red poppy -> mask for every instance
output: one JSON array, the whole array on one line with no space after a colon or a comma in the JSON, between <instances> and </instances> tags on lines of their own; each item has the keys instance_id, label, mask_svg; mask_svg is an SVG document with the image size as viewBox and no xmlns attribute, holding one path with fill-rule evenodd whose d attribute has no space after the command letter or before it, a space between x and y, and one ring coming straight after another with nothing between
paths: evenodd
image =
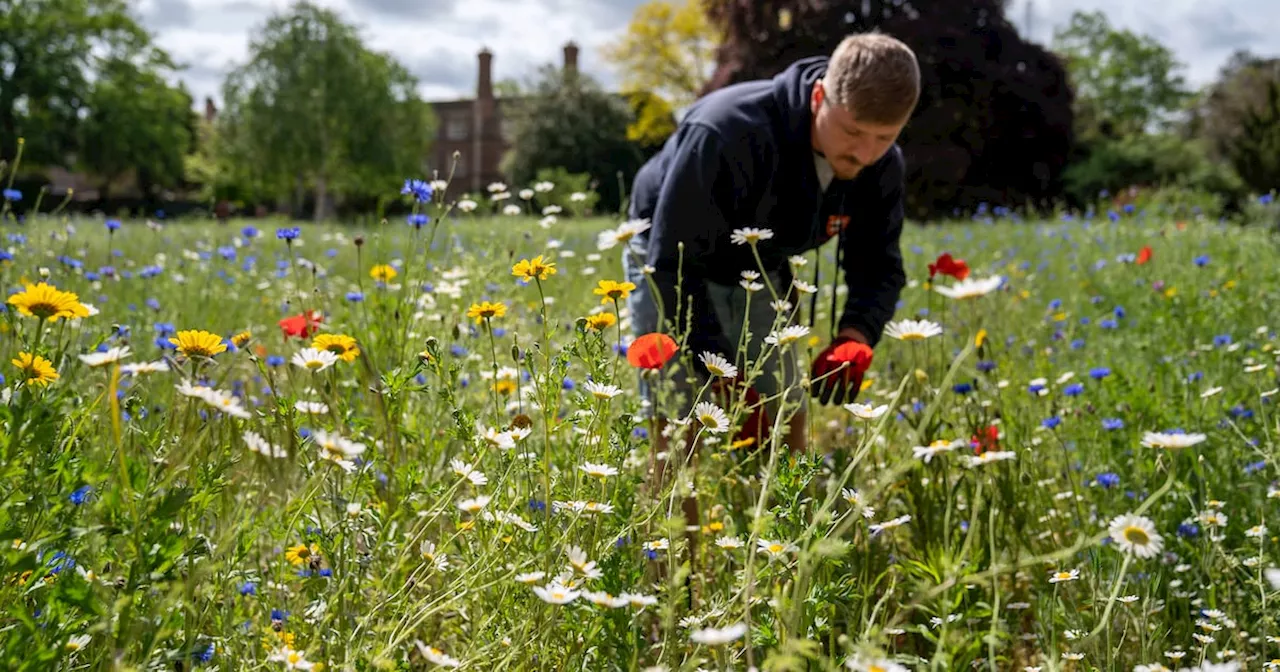
<instances>
[{"instance_id":1,"label":"red poppy","mask_svg":"<svg viewBox=\"0 0 1280 672\"><path fill-rule=\"evenodd\" d=\"M627 349L627 360L633 367L652 370L661 369L678 350L676 342L668 335L661 333L649 333L636 338Z\"/></svg>"},{"instance_id":2,"label":"red poppy","mask_svg":"<svg viewBox=\"0 0 1280 672\"><path fill-rule=\"evenodd\" d=\"M278 323L286 339L292 337L304 339L315 333L323 318L310 309L301 314L281 319Z\"/></svg>"},{"instance_id":3,"label":"red poppy","mask_svg":"<svg viewBox=\"0 0 1280 672\"><path fill-rule=\"evenodd\" d=\"M954 259L950 253L944 253L938 257L934 263L929 264L929 272L931 280L938 273L953 277L958 280L963 280L968 276L970 271L969 267L965 261Z\"/></svg>"},{"instance_id":4,"label":"red poppy","mask_svg":"<svg viewBox=\"0 0 1280 672\"><path fill-rule=\"evenodd\" d=\"M995 425L989 425L978 434L972 435L970 443L974 451L975 455L980 455L986 452L998 451L999 447L999 428Z\"/></svg>"},{"instance_id":5,"label":"red poppy","mask_svg":"<svg viewBox=\"0 0 1280 672\"><path fill-rule=\"evenodd\" d=\"M827 356L827 360L838 364L844 362L852 363L850 369L854 374L861 375L870 367L873 357L873 348L863 343L851 339L836 346Z\"/></svg>"},{"instance_id":6,"label":"red poppy","mask_svg":"<svg viewBox=\"0 0 1280 672\"><path fill-rule=\"evenodd\" d=\"M1152 257L1153 252L1150 246L1144 246L1140 251L1136 259L1136 264L1141 265L1147 263Z\"/></svg>"}]
</instances>

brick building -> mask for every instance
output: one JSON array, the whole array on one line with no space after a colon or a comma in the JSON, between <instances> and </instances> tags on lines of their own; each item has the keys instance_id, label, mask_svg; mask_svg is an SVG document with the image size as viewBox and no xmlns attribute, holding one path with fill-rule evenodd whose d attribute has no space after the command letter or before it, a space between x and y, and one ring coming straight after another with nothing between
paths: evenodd
<instances>
[{"instance_id":1,"label":"brick building","mask_svg":"<svg viewBox=\"0 0 1280 672\"><path fill-rule=\"evenodd\" d=\"M489 183L506 180L499 167L503 156L510 146L510 130L502 116L502 99L495 98L492 73L493 53L483 48L478 55L478 72L475 98L435 102L431 103L438 121L437 138L429 160L429 168L438 174L439 179L447 179L452 167L453 179L450 191L483 191ZM579 48L572 41L563 47L565 71L577 70ZM455 167L452 158L455 151L460 154Z\"/></svg>"}]
</instances>

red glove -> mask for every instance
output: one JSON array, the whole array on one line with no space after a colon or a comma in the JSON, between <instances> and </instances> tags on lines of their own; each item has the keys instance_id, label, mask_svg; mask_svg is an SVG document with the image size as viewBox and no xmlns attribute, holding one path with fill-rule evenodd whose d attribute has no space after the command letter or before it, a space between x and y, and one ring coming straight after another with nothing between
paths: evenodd
<instances>
[{"instance_id":1,"label":"red glove","mask_svg":"<svg viewBox=\"0 0 1280 672\"><path fill-rule=\"evenodd\" d=\"M811 396L824 405L831 403L838 405L854 402L861 389L864 374L872 362L873 351L870 346L847 337L838 337L816 357L811 368Z\"/></svg>"}]
</instances>

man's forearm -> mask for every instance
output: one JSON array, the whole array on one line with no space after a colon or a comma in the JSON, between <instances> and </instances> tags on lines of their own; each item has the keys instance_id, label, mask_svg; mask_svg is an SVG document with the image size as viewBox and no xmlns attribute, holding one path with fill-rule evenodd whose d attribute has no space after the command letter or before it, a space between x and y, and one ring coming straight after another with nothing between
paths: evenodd
<instances>
[{"instance_id":1,"label":"man's forearm","mask_svg":"<svg viewBox=\"0 0 1280 672\"><path fill-rule=\"evenodd\" d=\"M866 335L856 328L852 327L844 327L837 333L837 338L848 338L867 345L871 344Z\"/></svg>"}]
</instances>

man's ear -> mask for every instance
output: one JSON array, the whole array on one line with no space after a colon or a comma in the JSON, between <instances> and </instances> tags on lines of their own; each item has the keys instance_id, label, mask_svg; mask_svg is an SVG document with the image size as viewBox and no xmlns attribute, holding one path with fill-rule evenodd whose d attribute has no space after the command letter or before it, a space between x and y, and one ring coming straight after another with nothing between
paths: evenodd
<instances>
[{"instance_id":1,"label":"man's ear","mask_svg":"<svg viewBox=\"0 0 1280 672\"><path fill-rule=\"evenodd\" d=\"M820 107L825 97L825 92L823 80L819 79L814 82L811 93L811 111L815 113Z\"/></svg>"}]
</instances>

